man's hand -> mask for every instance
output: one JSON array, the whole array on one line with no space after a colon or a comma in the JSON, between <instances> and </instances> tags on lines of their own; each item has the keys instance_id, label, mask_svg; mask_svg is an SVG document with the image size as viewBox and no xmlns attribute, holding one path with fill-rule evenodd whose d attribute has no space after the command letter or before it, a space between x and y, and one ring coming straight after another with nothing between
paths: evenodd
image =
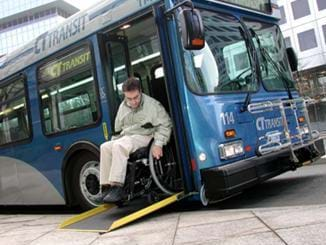
<instances>
[{"instance_id":1,"label":"man's hand","mask_svg":"<svg viewBox=\"0 0 326 245\"><path fill-rule=\"evenodd\" d=\"M159 146L153 145L152 150L152 154L154 158L158 160L159 158L163 156L163 152L161 147Z\"/></svg>"}]
</instances>

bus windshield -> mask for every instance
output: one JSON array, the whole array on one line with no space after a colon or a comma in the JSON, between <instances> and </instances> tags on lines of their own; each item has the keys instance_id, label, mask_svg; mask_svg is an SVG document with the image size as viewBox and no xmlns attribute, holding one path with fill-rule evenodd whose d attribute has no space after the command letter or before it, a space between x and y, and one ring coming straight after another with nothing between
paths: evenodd
<instances>
[{"instance_id":1,"label":"bus windshield","mask_svg":"<svg viewBox=\"0 0 326 245\"><path fill-rule=\"evenodd\" d=\"M253 41L259 53L260 71L262 75L263 84L267 90L284 90L288 87L290 88L294 88L294 84L291 77L291 73L290 69L286 55L285 44L282 35L281 31L276 25L262 22L252 21L246 19L245 23L248 27L253 37Z\"/></svg>"},{"instance_id":2,"label":"bus windshield","mask_svg":"<svg viewBox=\"0 0 326 245\"><path fill-rule=\"evenodd\" d=\"M233 16L202 10L201 13L205 29L205 35L206 39L205 48L197 51L184 51L185 63L188 85L193 92L200 94L206 94L226 92L244 92L255 91L257 88L257 82L255 78L251 55L245 41L244 32L240 22Z\"/></svg>"}]
</instances>

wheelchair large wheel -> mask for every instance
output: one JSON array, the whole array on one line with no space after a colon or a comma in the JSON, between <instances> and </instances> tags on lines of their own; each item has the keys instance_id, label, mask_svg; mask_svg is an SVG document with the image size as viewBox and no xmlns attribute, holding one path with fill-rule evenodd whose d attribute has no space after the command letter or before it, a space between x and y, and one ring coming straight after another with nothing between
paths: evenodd
<instances>
[{"instance_id":1,"label":"wheelchair large wheel","mask_svg":"<svg viewBox=\"0 0 326 245\"><path fill-rule=\"evenodd\" d=\"M149 155L149 165L151 174L154 181L158 188L164 193L170 195L174 194L180 190L180 176L178 167L172 150L170 146L163 146L163 155L158 161L156 158L155 160L150 150Z\"/></svg>"}]
</instances>

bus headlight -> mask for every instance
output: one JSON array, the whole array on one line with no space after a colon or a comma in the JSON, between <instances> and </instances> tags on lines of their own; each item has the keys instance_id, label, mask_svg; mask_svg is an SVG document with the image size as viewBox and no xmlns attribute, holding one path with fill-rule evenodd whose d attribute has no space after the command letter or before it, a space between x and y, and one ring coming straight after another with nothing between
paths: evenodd
<instances>
[{"instance_id":1,"label":"bus headlight","mask_svg":"<svg viewBox=\"0 0 326 245\"><path fill-rule=\"evenodd\" d=\"M198 159L202 162L206 161L207 157L205 153L204 154L203 152L199 154Z\"/></svg>"},{"instance_id":2,"label":"bus headlight","mask_svg":"<svg viewBox=\"0 0 326 245\"><path fill-rule=\"evenodd\" d=\"M229 143L221 144L219 146L220 159L227 159L236 157L244 154L244 151L243 144L242 140L237 140L239 141L234 141Z\"/></svg>"},{"instance_id":3,"label":"bus headlight","mask_svg":"<svg viewBox=\"0 0 326 245\"><path fill-rule=\"evenodd\" d=\"M301 135L308 134L309 134L309 130L308 126L304 126L299 129L301 134Z\"/></svg>"}]
</instances>

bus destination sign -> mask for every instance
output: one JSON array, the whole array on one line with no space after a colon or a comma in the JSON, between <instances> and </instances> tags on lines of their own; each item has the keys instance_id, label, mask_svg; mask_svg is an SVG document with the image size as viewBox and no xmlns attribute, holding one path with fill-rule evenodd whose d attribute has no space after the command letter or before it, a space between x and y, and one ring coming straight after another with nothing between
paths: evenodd
<instances>
[{"instance_id":1,"label":"bus destination sign","mask_svg":"<svg viewBox=\"0 0 326 245\"><path fill-rule=\"evenodd\" d=\"M51 62L40 68L39 73L39 77L42 82L46 82L64 75L89 64L90 64L91 58L91 54L89 49L87 48L83 48L83 49L76 51L69 55Z\"/></svg>"}]
</instances>

